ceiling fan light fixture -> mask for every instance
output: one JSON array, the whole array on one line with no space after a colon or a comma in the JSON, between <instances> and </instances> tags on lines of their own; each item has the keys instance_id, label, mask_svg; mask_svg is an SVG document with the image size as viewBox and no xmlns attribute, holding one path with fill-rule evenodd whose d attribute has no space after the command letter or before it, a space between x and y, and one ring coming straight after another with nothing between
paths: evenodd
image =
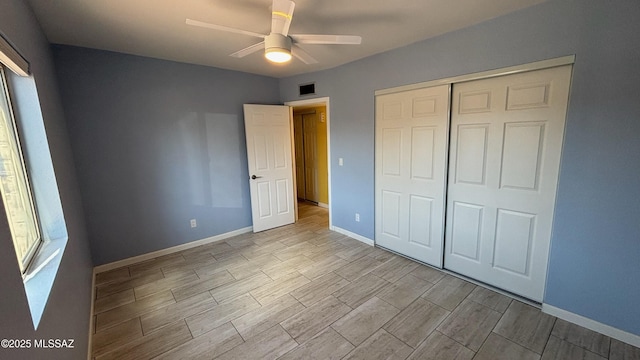
<instances>
[{"instance_id":1,"label":"ceiling fan light fixture","mask_svg":"<svg viewBox=\"0 0 640 360\"><path fill-rule=\"evenodd\" d=\"M265 57L270 61L277 63L284 63L290 61L292 57L291 52L285 49L268 49L265 53Z\"/></svg>"},{"instance_id":2,"label":"ceiling fan light fixture","mask_svg":"<svg viewBox=\"0 0 640 360\"><path fill-rule=\"evenodd\" d=\"M270 61L277 63L284 63L290 61L292 57L291 53L291 49L292 43L290 38L281 34L273 33L265 37L265 57Z\"/></svg>"}]
</instances>

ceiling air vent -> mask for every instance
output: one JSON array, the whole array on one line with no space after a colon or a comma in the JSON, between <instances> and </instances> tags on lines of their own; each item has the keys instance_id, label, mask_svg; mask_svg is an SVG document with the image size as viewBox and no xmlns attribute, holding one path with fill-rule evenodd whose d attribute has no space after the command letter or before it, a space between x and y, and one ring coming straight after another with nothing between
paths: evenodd
<instances>
[{"instance_id":1,"label":"ceiling air vent","mask_svg":"<svg viewBox=\"0 0 640 360\"><path fill-rule=\"evenodd\" d=\"M307 83L309 84L305 84L299 85L299 94L300 96L309 95L315 94L315 83Z\"/></svg>"}]
</instances>

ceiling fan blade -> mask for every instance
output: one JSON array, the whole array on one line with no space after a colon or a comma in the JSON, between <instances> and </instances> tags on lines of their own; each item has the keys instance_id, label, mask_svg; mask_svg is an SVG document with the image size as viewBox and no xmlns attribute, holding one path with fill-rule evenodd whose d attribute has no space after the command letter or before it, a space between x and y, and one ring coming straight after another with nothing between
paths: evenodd
<instances>
[{"instance_id":1,"label":"ceiling fan blade","mask_svg":"<svg viewBox=\"0 0 640 360\"><path fill-rule=\"evenodd\" d=\"M289 36L297 43L308 44L339 44L356 45L361 44L362 40L361 36L345 35L324 35L302 34L293 34Z\"/></svg>"},{"instance_id":2,"label":"ceiling fan blade","mask_svg":"<svg viewBox=\"0 0 640 360\"><path fill-rule=\"evenodd\" d=\"M261 42L253 45L252 45L246 48L240 50L232 54L229 55L237 58L241 58L248 55L261 50L264 50L264 41Z\"/></svg>"},{"instance_id":3,"label":"ceiling fan blade","mask_svg":"<svg viewBox=\"0 0 640 360\"><path fill-rule=\"evenodd\" d=\"M261 38L265 38L265 35L249 31L232 28L220 25L208 23L190 19L186 19L186 24L189 25L200 27L217 30L240 34Z\"/></svg>"},{"instance_id":4,"label":"ceiling fan blade","mask_svg":"<svg viewBox=\"0 0 640 360\"><path fill-rule=\"evenodd\" d=\"M306 64L310 65L311 64L315 64L319 62L300 47L294 44L292 47L291 51L292 55L300 60Z\"/></svg>"},{"instance_id":5,"label":"ceiling fan blade","mask_svg":"<svg viewBox=\"0 0 640 360\"><path fill-rule=\"evenodd\" d=\"M288 0L273 0L272 13L272 22L271 33L278 33L287 36L288 34L295 6L295 2Z\"/></svg>"}]
</instances>

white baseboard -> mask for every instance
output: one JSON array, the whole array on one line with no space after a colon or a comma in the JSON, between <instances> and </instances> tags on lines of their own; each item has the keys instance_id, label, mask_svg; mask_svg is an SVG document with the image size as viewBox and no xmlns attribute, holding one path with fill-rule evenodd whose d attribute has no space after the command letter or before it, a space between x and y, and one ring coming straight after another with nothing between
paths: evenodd
<instances>
[{"instance_id":1,"label":"white baseboard","mask_svg":"<svg viewBox=\"0 0 640 360\"><path fill-rule=\"evenodd\" d=\"M324 203L318 202L318 206L323 208L327 208L328 210L329 206L329 205Z\"/></svg>"},{"instance_id":2,"label":"white baseboard","mask_svg":"<svg viewBox=\"0 0 640 360\"><path fill-rule=\"evenodd\" d=\"M350 237L354 239L362 242L373 247L375 244L374 240L372 240L363 236L354 233L339 227L333 226L331 230L342 234Z\"/></svg>"},{"instance_id":3,"label":"white baseboard","mask_svg":"<svg viewBox=\"0 0 640 360\"><path fill-rule=\"evenodd\" d=\"M187 243L156 251L109 263L94 267L94 272L95 274L130 265L147 260L193 248L199 246L219 241L252 231L254 227L247 227L203 239L194 241Z\"/></svg>"},{"instance_id":4,"label":"white baseboard","mask_svg":"<svg viewBox=\"0 0 640 360\"><path fill-rule=\"evenodd\" d=\"M605 335L636 347L640 347L640 336L630 333L579 315L553 306L543 303L542 306L542 311L548 314L573 323Z\"/></svg>"}]
</instances>

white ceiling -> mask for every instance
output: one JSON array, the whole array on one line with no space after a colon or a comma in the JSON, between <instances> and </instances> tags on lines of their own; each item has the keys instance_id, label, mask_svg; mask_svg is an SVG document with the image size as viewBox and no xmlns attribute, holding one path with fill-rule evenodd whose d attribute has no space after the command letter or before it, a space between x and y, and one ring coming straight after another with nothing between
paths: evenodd
<instances>
[{"instance_id":1,"label":"white ceiling","mask_svg":"<svg viewBox=\"0 0 640 360\"><path fill-rule=\"evenodd\" d=\"M300 45L311 55L318 60L319 64L307 65L296 59L285 65L275 65L268 62L260 51L240 59L228 57L232 53L261 40L247 36L185 25L185 19L189 18L264 34L268 34L271 26L270 0L28 0L51 43L72 45L217 67L276 77L283 77L326 69L465 27L539 3L544 0L297 0L290 33L361 35L362 45Z\"/></svg>"}]
</instances>

